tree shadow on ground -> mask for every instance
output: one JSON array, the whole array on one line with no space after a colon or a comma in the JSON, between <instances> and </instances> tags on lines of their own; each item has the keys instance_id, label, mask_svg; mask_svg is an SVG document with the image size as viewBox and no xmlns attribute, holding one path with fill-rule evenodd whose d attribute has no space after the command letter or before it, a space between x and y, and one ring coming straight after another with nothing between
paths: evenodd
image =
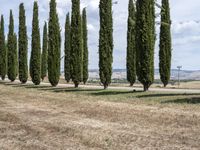
<instances>
[{"instance_id":1,"label":"tree shadow on ground","mask_svg":"<svg viewBox=\"0 0 200 150\"><path fill-rule=\"evenodd\" d=\"M25 84L18 83L20 84L15 84L11 86L14 87L21 87L25 88L33 85Z\"/></svg>"},{"instance_id":2,"label":"tree shadow on ground","mask_svg":"<svg viewBox=\"0 0 200 150\"><path fill-rule=\"evenodd\" d=\"M193 97L191 98L185 98L181 99L171 100L160 102L163 104L172 103L181 104L185 104L183 103L188 104L200 104L200 97Z\"/></svg>"},{"instance_id":3,"label":"tree shadow on ground","mask_svg":"<svg viewBox=\"0 0 200 150\"><path fill-rule=\"evenodd\" d=\"M50 91L58 93L67 92L89 92L102 91L102 89L90 89L84 88L86 89L80 88L76 88L68 87L62 88L53 87L49 88L44 88L40 90L46 91Z\"/></svg>"},{"instance_id":4,"label":"tree shadow on ground","mask_svg":"<svg viewBox=\"0 0 200 150\"><path fill-rule=\"evenodd\" d=\"M38 89L51 88L53 86L49 86L45 85L47 86L43 85L45 86L39 85L28 85L30 86L26 86L26 88L31 89Z\"/></svg>"},{"instance_id":5,"label":"tree shadow on ground","mask_svg":"<svg viewBox=\"0 0 200 150\"><path fill-rule=\"evenodd\" d=\"M105 90L101 92L91 93L91 95L96 96L105 96L112 95L110 96L115 95L129 94L135 94L143 92L141 91L107 91Z\"/></svg>"},{"instance_id":6,"label":"tree shadow on ground","mask_svg":"<svg viewBox=\"0 0 200 150\"><path fill-rule=\"evenodd\" d=\"M4 81L0 81L0 84L3 85L10 83L12 82Z\"/></svg>"},{"instance_id":7,"label":"tree shadow on ground","mask_svg":"<svg viewBox=\"0 0 200 150\"><path fill-rule=\"evenodd\" d=\"M28 84L23 84L20 83L16 84L5 84L8 86L12 85L10 86L15 87L21 87L31 89L39 89L52 87L50 86L45 85L47 86L38 85Z\"/></svg>"},{"instance_id":8,"label":"tree shadow on ground","mask_svg":"<svg viewBox=\"0 0 200 150\"><path fill-rule=\"evenodd\" d=\"M179 96L189 96L200 95L200 93L163 93L159 94L154 94L140 95L136 97L139 98L147 98L160 97L164 97Z\"/></svg>"}]
</instances>

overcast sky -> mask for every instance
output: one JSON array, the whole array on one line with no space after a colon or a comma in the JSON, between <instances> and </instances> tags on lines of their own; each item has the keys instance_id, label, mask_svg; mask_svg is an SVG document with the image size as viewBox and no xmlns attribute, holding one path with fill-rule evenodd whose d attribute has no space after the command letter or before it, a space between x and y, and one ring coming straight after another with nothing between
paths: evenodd
<instances>
[{"instance_id":1,"label":"overcast sky","mask_svg":"<svg viewBox=\"0 0 200 150\"><path fill-rule=\"evenodd\" d=\"M176 66L181 65L183 66L183 69L192 70L200 70L200 14L199 16L200 0L170 0L171 11L172 27L173 53L172 64L172 68L176 68ZM114 30L114 57L113 68L125 68L126 64L126 37L128 9L128 0L118 0L118 4L113 6ZM99 0L81 0L81 8L87 7L88 19L88 34L89 42L88 40L89 50L89 69L98 69L98 46L99 18L99 9L98 11ZM15 23L15 31L18 32L18 8L20 3L24 2L25 7L26 11L28 32L28 36L31 37L31 28L33 0L0 0L0 13L4 14L5 18L6 26L6 32L7 30L9 14L9 9L12 9L14 13ZM64 28L66 13L71 11L71 0L57 0L57 10L59 15L61 28L62 28L62 35L64 35ZM49 6L49 0L38 0L39 6L40 28L42 32L44 21L48 20ZM155 68L158 68L158 46L156 46L155 51ZM157 37L159 37L159 26L157 26ZM157 9L158 13L161 10ZM30 47L29 49L29 55L30 53ZM157 1L160 3L160 0ZM63 54L63 47L62 52Z\"/></svg>"}]
</instances>

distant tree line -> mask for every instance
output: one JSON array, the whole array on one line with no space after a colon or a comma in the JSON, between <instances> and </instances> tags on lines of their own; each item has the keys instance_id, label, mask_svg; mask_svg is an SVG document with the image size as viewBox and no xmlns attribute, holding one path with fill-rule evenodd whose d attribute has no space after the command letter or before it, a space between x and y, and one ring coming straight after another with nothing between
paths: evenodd
<instances>
[{"instance_id":1,"label":"distant tree line","mask_svg":"<svg viewBox=\"0 0 200 150\"><path fill-rule=\"evenodd\" d=\"M50 8L48 23L44 22L42 46L40 40L39 9L37 1L34 2L32 24L31 50L30 63L28 72L28 41L25 10L23 2L19 5L19 22L18 37L14 30L14 19L12 10L10 10L9 30L6 41L4 30L4 18L2 14L0 24L0 76L2 80L5 80L6 74L11 82L15 81L17 76L23 85L27 82L29 75L35 85L38 85L47 77L52 86L57 86L60 78L61 48L61 29L57 12L56 0L51 0L49 4ZM137 0L135 3L133 0L129 0L127 30L127 61L126 65L127 69L127 79L132 87L137 79L144 85L144 91L147 91L154 81L154 53L156 36L155 31L155 0ZM85 85L88 79L88 42L87 19L86 7L80 12L80 0L72 0L71 20L70 17L70 13L66 14L64 48L64 66L65 80L68 82L72 81L77 88L82 81ZM112 73L113 53L113 21L112 12L113 0L100 0L99 9L100 20L99 43L99 72L100 80L105 89L110 85ZM169 0L162 0L160 29L159 60L160 76L165 88L170 80L171 60L171 26Z\"/></svg>"}]
</instances>

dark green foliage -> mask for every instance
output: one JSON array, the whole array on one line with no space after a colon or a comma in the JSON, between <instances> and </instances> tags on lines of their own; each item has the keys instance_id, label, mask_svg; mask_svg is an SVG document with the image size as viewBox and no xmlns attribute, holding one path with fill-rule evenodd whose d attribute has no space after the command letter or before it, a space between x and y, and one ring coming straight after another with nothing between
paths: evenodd
<instances>
[{"instance_id":1,"label":"dark green foliage","mask_svg":"<svg viewBox=\"0 0 200 150\"><path fill-rule=\"evenodd\" d=\"M43 29L43 43L42 54L42 58L41 62L42 60L41 67L41 79L44 80L44 79L47 75L47 69L48 65L47 67L48 52L48 37L47 28L47 24L46 21Z\"/></svg>"},{"instance_id":2,"label":"dark green foliage","mask_svg":"<svg viewBox=\"0 0 200 150\"><path fill-rule=\"evenodd\" d=\"M127 40L127 79L132 87L136 80L136 54L135 37L135 19L136 21L135 14L135 7L133 1L134 0L129 0L129 10L128 23Z\"/></svg>"},{"instance_id":3,"label":"dark green foliage","mask_svg":"<svg viewBox=\"0 0 200 150\"><path fill-rule=\"evenodd\" d=\"M160 49L159 54L159 58L160 62L159 63L160 76L162 83L163 81L164 87L166 87L170 79L171 67L171 32L171 24L170 15L169 0L162 0L161 18L160 35L160 46L159 44Z\"/></svg>"},{"instance_id":4,"label":"dark green foliage","mask_svg":"<svg viewBox=\"0 0 200 150\"><path fill-rule=\"evenodd\" d=\"M137 72L138 80L142 83L144 87L144 91L147 91L153 82L154 80L154 57L155 37L155 13L154 0L137 0L136 5L136 11L137 9L136 18L136 46L137 52L136 50L137 56Z\"/></svg>"},{"instance_id":5,"label":"dark green foliage","mask_svg":"<svg viewBox=\"0 0 200 150\"><path fill-rule=\"evenodd\" d=\"M104 89L106 89L111 82L112 71L113 53L113 28L112 9L112 0L100 0L100 6L99 4L100 10L100 29L99 36L100 34L99 45L99 71L101 83L104 85Z\"/></svg>"},{"instance_id":6,"label":"dark green foliage","mask_svg":"<svg viewBox=\"0 0 200 150\"><path fill-rule=\"evenodd\" d=\"M83 83L85 84L87 82L88 78L88 42L87 44L88 40L87 25L87 19L86 8L84 8L82 14L82 29L83 45Z\"/></svg>"},{"instance_id":7,"label":"dark green foliage","mask_svg":"<svg viewBox=\"0 0 200 150\"><path fill-rule=\"evenodd\" d=\"M48 32L49 36L48 49L48 72L49 82L50 82L52 86L57 86L58 82L59 82L60 74L60 63L61 39L60 30L59 19L56 10L56 2L55 0L51 0L50 3L49 23Z\"/></svg>"},{"instance_id":8,"label":"dark green foliage","mask_svg":"<svg viewBox=\"0 0 200 150\"><path fill-rule=\"evenodd\" d=\"M28 44L27 33L26 22L25 11L23 3L20 4L19 13L19 37L18 41L19 53L19 79L21 82L22 83L26 83L28 78L28 71L27 56Z\"/></svg>"},{"instance_id":9,"label":"dark green foliage","mask_svg":"<svg viewBox=\"0 0 200 150\"><path fill-rule=\"evenodd\" d=\"M41 70L41 54L40 37L39 21L38 18L38 5L36 1L34 3L33 13L32 28L32 42L31 49L32 47L30 62L30 75L32 79L32 81L35 85L39 85L40 84Z\"/></svg>"},{"instance_id":10,"label":"dark green foliage","mask_svg":"<svg viewBox=\"0 0 200 150\"><path fill-rule=\"evenodd\" d=\"M6 49L7 51L5 39L4 28L4 19L3 15L1 15L1 19L0 34L0 75L3 81L4 80L5 80L6 75L7 71L7 54Z\"/></svg>"},{"instance_id":11,"label":"dark green foliage","mask_svg":"<svg viewBox=\"0 0 200 150\"><path fill-rule=\"evenodd\" d=\"M12 10L10 10L10 17L9 30L8 37L7 50L8 48L7 55L7 60L8 58L7 67L8 65L7 71L8 79L12 81L12 82L15 81L15 80L17 76L18 67L17 54L17 37L15 33L14 32L14 21L13 17Z\"/></svg>"},{"instance_id":12,"label":"dark green foliage","mask_svg":"<svg viewBox=\"0 0 200 150\"><path fill-rule=\"evenodd\" d=\"M70 62L71 54L70 56L71 46L71 28L70 19L69 12L66 17L65 30L65 46L64 44L65 48L65 64L64 62L65 79L68 83L69 82L71 78L70 67L71 69L70 65L71 66Z\"/></svg>"},{"instance_id":13,"label":"dark green foliage","mask_svg":"<svg viewBox=\"0 0 200 150\"><path fill-rule=\"evenodd\" d=\"M82 80L82 35L81 31L82 33L81 28L82 28L81 24L80 7L80 0L72 0L72 6L71 31L71 74L72 80L74 83L76 88L79 84Z\"/></svg>"}]
</instances>

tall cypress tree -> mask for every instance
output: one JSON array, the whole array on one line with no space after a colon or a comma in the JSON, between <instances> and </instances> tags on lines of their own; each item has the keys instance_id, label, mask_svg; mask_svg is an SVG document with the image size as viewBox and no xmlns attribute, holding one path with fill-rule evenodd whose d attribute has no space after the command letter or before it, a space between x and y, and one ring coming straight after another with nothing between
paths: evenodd
<instances>
[{"instance_id":1,"label":"tall cypress tree","mask_svg":"<svg viewBox=\"0 0 200 150\"><path fill-rule=\"evenodd\" d=\"M127 79L130 84L130 86L133 86L134 82L135 84L136 78L136 54L135 37L135 25L136 21L135 14L135 7L133 1L134 0L129 0L129 10L128 23L127 40Z\"/></svg>"},{"instance_id":2,"label":"tall cypress tree","mask_svg":"<svg viewBox=\"0 0 200 150\"><path fill-rule=\"evenodd\" d=\"M48 50L48 37L47 28L47 24L46 21L43 29L43 43L42 54L42 58L41 62L42 60L41 67L41 79L44 80L44 79L47 75L47 64Z\"/></svg>"},{"instance_id":3,"label":"tall cypress tree","mask_svg":"<svg viewBox=\"0 0 200 150\"><path fill-rule=\"evenodd\" d=\"M5 77L7 72L7 55L6 48L7 50L6 45L5 39L4 28L4 19L3 15L1 15L1 19L0 34L0 75L3 81L4 79L5 81Z\"/></svg>"},{"instance_id":4,"label":"tall cypress tree","mask_svg":"<svg viewBox=\"0 0 200 150\"><path fill-rule=\"evenodd\" d=\"M35 85L39 85L40 84L41 70L41 54L40 37L39 21L38 16L38 5L36 1L35 0L33 8L33 12L32 29L32 42L31 49L32 47L30 62L30 75L32 79L32 81Z\"/></svg>"},{"instance_id":5,"label":"tall cypress tree","mask_svg":"<svg viewBox=\"0 0 200 150\"><path fill-rule=\"evenodd\" d=\"M76 88L78 87L78 86L82 80L82 35L81 31L82 33L81 28L82 28L81 24L80 7L80 0L72 0L72 8L71 25L71 60L71 73L72 81L73 81Z\"/></svg>"},{"instance_id":6,"label":"tall cypress tree","mask_svg":"<svg viewBox=\"0 0 200 150\"><path fill-rule=\"evenodd\" d=\"M61 41L60 28L58 15L56 9L56 0L51 0L50 3L49 23L48 31L49 36L48 49L48 72L49 82L50 82L52 86L57 86L58 82L59 82L60 74L60 61Z\"/></svg>"},{"instance_id":7,"label":"tall cypress tree","mask_svg":"<svg viewBox=\"0 0 200 150\"><path fill-rule=\"evenodd\" d=\"M7 49L8 49L8 53L7 60L8 58L7 67L8 65L7 71L8 79L12 81L12 82L15 81L15 80L17 76L17 69L18 65L17 56L17 43L16 34L14 32L14 21L13 17L12 10L10 10L10 18L8 38Z\"/></svg>"},{"instance_id":8,"label":"tall cypress tree","mask_svg":"<svg viewBox=\"0 0 200 150\"><path fill-rule=\"evenodd\" d=\"M104 89L106 89L111 82L112 71L113 53L113 29L112 10L112 0L100 0L100 6L99 4L100 10L100 29L99 36L100 34L99 45L99 71L101 83L104 85Z\"/></svg>"},{"instance_id":9,"label":"tall cypress tree","mask_svg":"<svg viewBox=\"0 0 200 150\"><path fill-rule=\"evenodd\" d=\"M170 13L169 0L162 0L161 17L160 35L160 41L159 48L160 46L159 56L159 60L160 60L159 64L160 78L164 85L164 87L166 87L170 79L171 67L171 26Z\"/></svg>"},{"instance_id":10,"label":"tall cypress tree","mask_svg":"<svg viewBox=\"0 0 200 150\"><path fill-rule=\"evenodd\" d=\"M19 37L18 41L19 53L18 58L19 56L19 79L21 82L22 83L26 83L28 78L28 69L27 58L28 42L27 36L26 19L24 5L25 4L21 3L19 9Z\"/></svg>"},{"instance_id":11,"label":"tall cypress tree","mask_svg":"<svg viewBox=\"0 0 200 150\"><path fill-rule=\"evenodd\" d=\"M88 42L87 44L88 40L87 21L87 17L86 8L84 8L82 14L82 28L83 44L83 83L85 84L87 82L88 78Z\"/></svg>"},{"instance_id":12,"label":"tall cypress tree","mask_svg":"<svg viewBox=\"0 0 200 150\"><path fill-rule=\"evenodd\" d=\"M71 78L70 67L71 69L70 65L71 66L70 62L71 54L70 56L71 46L71 38L70 34L71 30L71 26L69 12L66 17L65 30L65 46L64 44L65 48L65 61L64 65L65 73L65 79L68 83L69 82Z\"/></svg>"},{"instance_id":13,"label":"tall cypress tree","mask_svg":"<svg viewBox=\"0 0 200 150\"><path fill-rule=\"evenodd\" d=\"M18 69L19 70L18 55L18 42L17 35L18 34L14 33L14 41L13 39L14 46L16 50L16 78L18 75L18 71L19 73Z\"/></svg>"},{"instance_id":14,"label":"tall cypress tree","mask_svg":"<svg viewBox=\"0 0 200 150\"><path fill-rule=\"evenodd\" d=\"M137 0L136 5L137 9L136 20L136 46L137 52L136 50L137 56L137 72L138 80L143 84L144 90L145 91L147 91L153 82L154 80L154 56L155 36L155 13L154 0Z\"/></svg>"}]
</instances>

